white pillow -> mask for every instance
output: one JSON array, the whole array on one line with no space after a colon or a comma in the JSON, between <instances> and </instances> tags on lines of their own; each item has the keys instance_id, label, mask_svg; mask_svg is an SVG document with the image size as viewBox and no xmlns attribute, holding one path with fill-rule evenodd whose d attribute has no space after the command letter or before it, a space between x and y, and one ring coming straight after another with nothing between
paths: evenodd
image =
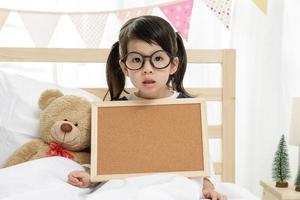
<instances>
[{"instance_id":1,"label":"white pillow","mask_svg":"<svg viewBox=\"0 0 300 200\"><path fill-rule=\"evenodd\" d=\"M58 89L65 94L70 94L84 97L91 101L99 101L98 97L83 90L75 88L67 88L54 84L35 80L18 75L0 71L0 168L6 160L18 147L39 135L39 113L38 100L42 92L47 89Z\"/></svg>"}]
</instances>

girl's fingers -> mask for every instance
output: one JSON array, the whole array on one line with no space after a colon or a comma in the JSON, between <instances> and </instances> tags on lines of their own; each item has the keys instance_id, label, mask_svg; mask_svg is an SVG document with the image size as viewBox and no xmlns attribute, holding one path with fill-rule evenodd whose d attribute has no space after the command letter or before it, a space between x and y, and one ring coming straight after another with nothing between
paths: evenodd
<instances>
[{"instance_id":1,"label":"girl's fingers","mask_svg":"<svg viewBox=\"0 0 300 200\"><path fill-rule=\"evenodd\" d=\"M203 190L203 196L206 198L210 198L212 200L227 200L227 197L218 193L215 191L213 191Z\"/></svg>"},{"instance_id":2,"label":"girl's fingers","mask_svg":"<svg viewBox=\"0 0 300 200\"><path fill-rule=\"evenodd\" d=\"M219 194L218 196L218 200L226 200L227 199L226 196L222 195Z\"/></svg>"},{"instance_id":3,"label":"girl's fingers","mask_svg":"<svg viewBox=\"0 0 300 200\"><path fill-rule=\"evenodd\" d=\"M75 186L77 186L78 182L77 181L73 179L69 179L68 182L69 183Z\"/></svg>"},{"instance_id":4,"label":"girl's fingers","mask_svg":"<svg viewBox=\"0 0 300 200\"><path fill-rule=\"evenodd\" d=\"M218 194L216 192L212 192L211 195L211 199L214 200L218 200Z\"/></svg>"},{"instance_id":5,"label":"girl's fingers","mask_svg":"<svg viewBox=\"0 0 300 200\"><path fill-rule=\"evenodd\" d=\"M75 186L79 186L82 185L82 182L77 179L76 177L70 176L69 175L68 181L69 183Z\"/></svg>"},{"instance_id":6,"label":"girl's fingers","mask_svg":"<svg viewBox=\"0 0 300 200\"><path fill-rule=\"evenodd\" d=\"M227 200L227 197L222 195L221 196L220 200Z\"/></svg>"}]
</instances>

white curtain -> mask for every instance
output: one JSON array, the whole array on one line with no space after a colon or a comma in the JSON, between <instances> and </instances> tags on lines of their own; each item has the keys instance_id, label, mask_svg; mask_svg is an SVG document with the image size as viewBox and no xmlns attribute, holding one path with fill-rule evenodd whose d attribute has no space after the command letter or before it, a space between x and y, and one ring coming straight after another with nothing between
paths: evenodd
<instances>
[{"instance_id":1,"label":"white curtain","mask_svg":"<svg viewBox=\"0 0 300 200\"><path fill-rule=\"evenodd\" d=\"M295 0L275 1L269 1L268 15L264 15L251 1L236 0L233 19L233 27L231 35L231 46L237 49L237 80L236 85L237 127L237 182L249 188L258 195L262 194L259 185L259 180L271 180L273 157L277 147L281 134L288 136L289 120L291 97L300 94L300 67L297 61L300 45L300 41L299 37L300 29L298 25L300 17L298 10L300 9L300 1ZM290 153L290 161L292 172L292 180L295 180L297 154L294 146L288 146Z\"/></svg>"}]
</instances>

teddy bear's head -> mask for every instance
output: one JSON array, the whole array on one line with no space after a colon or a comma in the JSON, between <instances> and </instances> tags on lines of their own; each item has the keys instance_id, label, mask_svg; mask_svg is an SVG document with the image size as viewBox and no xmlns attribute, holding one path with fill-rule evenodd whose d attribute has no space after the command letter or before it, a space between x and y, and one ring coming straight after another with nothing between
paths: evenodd
<instances>
[{"instance_id":1,"label":"teddy bear's head","mask_svg":"<svg viewBox=\"0 0 300 200\"><path fill-rule=\"evenodd\" d=\"M41 110L40 115L40 129L41 139L47 143L54 142L60 145L64 148L68 150L75 151L79 151L89 147L91 138L91 105L89 101L82 97L70 95L66 95L62 94L59 90L45 90L41 95L39 101L39 106Z\"/></svg>"}]
</instances>

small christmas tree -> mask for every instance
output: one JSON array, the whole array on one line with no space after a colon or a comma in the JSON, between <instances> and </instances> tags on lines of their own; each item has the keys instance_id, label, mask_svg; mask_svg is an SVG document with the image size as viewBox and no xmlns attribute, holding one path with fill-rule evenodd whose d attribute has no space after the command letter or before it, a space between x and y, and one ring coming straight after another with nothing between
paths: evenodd
<instances>
[{"instance_id":1,"label":"small christmas tree","mask_svg":"<svg viewBox=\"0 0 300 200\"><path fill-rule=\"evenodd\" d=\"M299 167L297 175L295 182L295 190L299 192L300 192L300 167Z\"/></svg>"},{"instance_id":2,"label":"small christmas tree","mask_svg":"<svg viewBox=\"0 0 300 200\"><path fill-rule=\"evenodd\" d=\"M273 180L276 181L276 187L288 187L288 183L287 181L290 177L290 171L289 167L288 154L286 142L284 136L285 135L282 135L276 152L274 158L273 162L272 175Z\"/></svg>"}]
</instances>

